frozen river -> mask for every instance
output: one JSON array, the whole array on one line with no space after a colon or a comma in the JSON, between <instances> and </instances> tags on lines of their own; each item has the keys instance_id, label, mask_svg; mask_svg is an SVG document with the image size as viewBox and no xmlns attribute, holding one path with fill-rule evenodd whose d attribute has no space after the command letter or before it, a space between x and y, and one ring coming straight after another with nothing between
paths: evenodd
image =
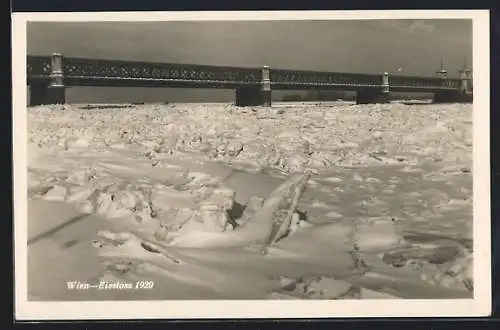
<instances>
[{"instance_id":1,"label":"frozen river","mask_svg":"<svg viewBox=\"0 0 500 330\"><path fill-rule=\"evenodd\" d=\"M293 299L472 298L472 104L422 105L356 105L338 102L325 104L279 103L270 108L238 108L229 104L150 104L125 107L72 105L28 108L28 184L29 242L28 289L31 300L165 299ZM296 205L286 198L277 213L260 217L259 212L269 195L289 178L307 172L311 175ZM285 211L294 212L287 234L269 246L267 255L262 255L254 238L269 236L267 224L282 216ZM68 278L76 286L90 282L119 283L125 284L142 281L153 288L140 290L67 290ZM246 233L245 228L254 228L252 235Z\"/></svg>"}]
</instances>

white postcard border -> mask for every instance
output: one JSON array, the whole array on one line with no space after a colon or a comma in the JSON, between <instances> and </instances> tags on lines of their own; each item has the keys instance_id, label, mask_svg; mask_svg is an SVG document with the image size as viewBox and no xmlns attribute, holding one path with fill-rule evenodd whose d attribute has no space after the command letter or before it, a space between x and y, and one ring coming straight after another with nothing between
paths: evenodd
<instances>
[{"instance_id":1,"label":"white postcard border","mask_svg":"<svg viewBox=\"0 0 500 330\"><path fill-rule=\"evenodd\" d=\"M250 11L228 12L107 12L85 13L13 13L12 18L13 132L14 186L15 298L15 317L19 320L127 319L260 318L372 317L485 316L491 313L490 165L489 150L490 143L489 134L489 73L489 12L485 10L417 10L407 11L397 10L387 11ZM26 166L27 162L26 81L26 22L31 21L71 22L102 21L173 21L288 20L352 20L381 19L473 19L473 68L474 90L473 134L474 254L474 299L462 300L390 300L296 301L252 300L240 301L200 300L121 302L31 302L27 300L27 202L26 198L27 180Z\"/></svg>"}]
</instances>

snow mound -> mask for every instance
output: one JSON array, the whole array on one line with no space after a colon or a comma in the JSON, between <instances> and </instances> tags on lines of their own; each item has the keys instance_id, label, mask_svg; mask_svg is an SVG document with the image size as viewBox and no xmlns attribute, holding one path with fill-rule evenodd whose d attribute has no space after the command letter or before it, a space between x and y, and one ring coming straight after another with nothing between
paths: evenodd
<instances>
[{"instance_id":1,"label":"snow mound","mask_svg":"<svg viewBox=\"0 0 500 330\"><path fill-rule=\"evenodd\" d=\"M64 146L66 150L75 149L84 149L88 148L90 143L89 143L88 139L82 138L69 138L64 142Z\"/></svg>"}]
</instances>

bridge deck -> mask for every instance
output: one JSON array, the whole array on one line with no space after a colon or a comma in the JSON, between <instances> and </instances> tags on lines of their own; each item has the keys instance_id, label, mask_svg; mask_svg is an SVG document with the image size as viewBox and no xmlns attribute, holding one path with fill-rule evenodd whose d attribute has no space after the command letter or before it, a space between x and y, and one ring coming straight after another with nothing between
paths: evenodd
<instances>
[{"instance_id":1,"label":"bridge deck","mask_svg":"<svg viewBox=\"0 0 500 330\"><path fill-rule=\"evenodd\" d=\"M232 89L248 86L261 86L263 79L261 68L250 68L185 64L141 62L95 59L73 58L63 58L61 65L62 82L66 87L79 86L104 86L149 87L200 88L221 88ZM340 90L357 90L361 88L384 89L383 75L308 71L273 69L269 75L269 84L271 89L282 90L307 90L311 89ZM401 92L433 92L458 90L461 85L461 79L444 79L436 77L424 77L394 76L390 75L389 80L390 91ZM40 83L47 84L51 81L53 72L52 56L27 56L27 84L34 84Z\"/></svg>"}]
</instances>

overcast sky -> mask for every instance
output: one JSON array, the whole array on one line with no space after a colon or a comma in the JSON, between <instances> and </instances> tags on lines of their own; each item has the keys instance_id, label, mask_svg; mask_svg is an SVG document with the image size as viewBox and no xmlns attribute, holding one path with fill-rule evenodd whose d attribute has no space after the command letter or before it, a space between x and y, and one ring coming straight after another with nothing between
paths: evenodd
<instances>
[{"instance_id":1,"label":"overcast sky","mask_svg":"<svg viewBox=\"0 0 500 330\"><path fill-rule=\"evenodd\" d=\"M403 70L398 74L434 76L442 56L450 77L456 77L465 60L472 66L472 20L428 20L388 20L284 21L186 22L106 22L50 23L44 22L28 23L27 44L28 55L48 55L54 52L61 52L64 56L217 65L261 67L264 63L274 68L368 73L397 72L399 67ZM210 90L95 88L73 88L67 91L68 102L168 101L230 101L234 95L232 91Z\"/></svg>"}]
</instances>

